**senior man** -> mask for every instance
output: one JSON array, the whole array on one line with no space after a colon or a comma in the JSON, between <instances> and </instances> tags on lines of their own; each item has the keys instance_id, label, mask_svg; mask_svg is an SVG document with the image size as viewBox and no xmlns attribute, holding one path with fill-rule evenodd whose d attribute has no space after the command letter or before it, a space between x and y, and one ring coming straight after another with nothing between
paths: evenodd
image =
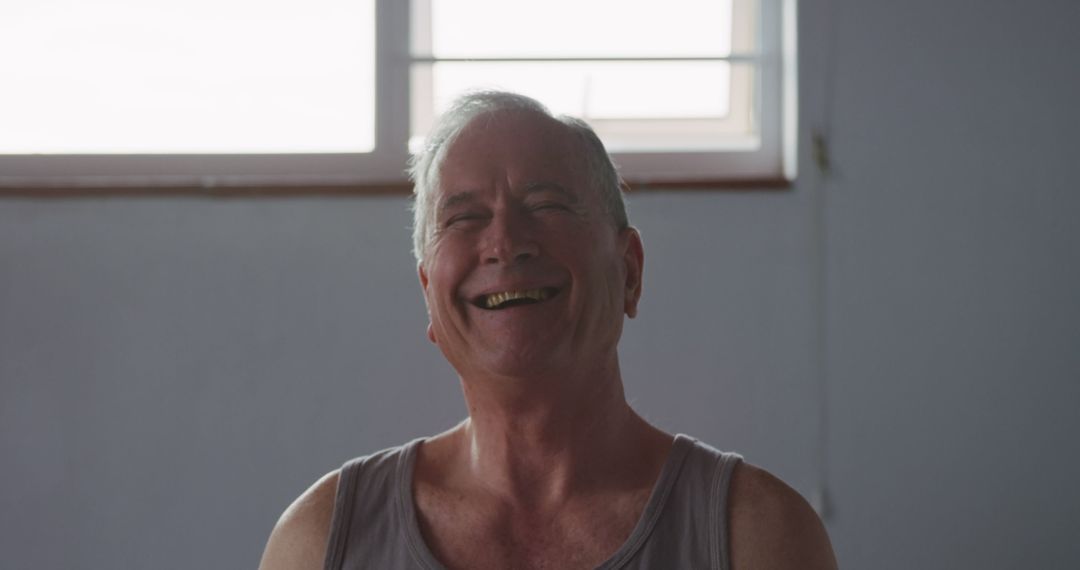
<instances>
[{"instance_id":1,"label":"senior man","mask_svg":"<svg viewBox=\"0 0 1080 570\"><path fill-rule=\"evenodd\" d=\"M628 224L618 178L600 140L583 121L553 116L536 101L510 93L482 92L460 98L440 120L412 166L415 194L414 250L430 320L427 333L459 375L469 416L447 432L350 461L318 481L286 509L271 535L262 559L262 569L633 569L823 569L836 567L828 538L816 514L798 494L772 475L685 435L673 436L649 425L625 400L617 352L624 316L635 317L642 288L643 250L639 233Z\"/></svg>"}]
</instances>

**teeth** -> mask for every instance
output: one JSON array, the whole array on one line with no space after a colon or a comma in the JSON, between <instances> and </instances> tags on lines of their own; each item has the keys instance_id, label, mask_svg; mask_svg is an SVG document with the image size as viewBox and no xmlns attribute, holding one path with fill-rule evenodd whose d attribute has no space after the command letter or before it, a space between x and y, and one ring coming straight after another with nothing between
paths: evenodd
<instances>
[{"instance_id":1,"label":"teeth","mask_svg":"<svg viewBox=\"0 0 1080 570\"><path fill-rule=\"evenodd\" d=\"M497 307L509 301L525 298L533 299L539 301L546 300L549 296L547 289L531 289L522 291L510 291L491 294L486 296L484 300L485 307L490 309Z\"/></svg>"}]
</instances>

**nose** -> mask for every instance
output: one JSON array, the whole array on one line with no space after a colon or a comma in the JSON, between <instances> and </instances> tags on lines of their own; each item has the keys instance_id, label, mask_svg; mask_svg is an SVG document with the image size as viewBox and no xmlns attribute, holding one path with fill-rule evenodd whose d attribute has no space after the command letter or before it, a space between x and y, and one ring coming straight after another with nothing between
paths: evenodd
<instances>
[{"instance_id":1,"label":"nose","mask_svg":"<svg viewBox=\"0 0 1080 570\"><path fill-rule=\"evenodd\" d=\"M518 219L511 213L504 210L496 213L492 221L488 226L483 253L483 259L485 263L510 265L526 261L537 256L539 252L539 246L526 227L526 221Z\"/></svg>"}]
</instances>

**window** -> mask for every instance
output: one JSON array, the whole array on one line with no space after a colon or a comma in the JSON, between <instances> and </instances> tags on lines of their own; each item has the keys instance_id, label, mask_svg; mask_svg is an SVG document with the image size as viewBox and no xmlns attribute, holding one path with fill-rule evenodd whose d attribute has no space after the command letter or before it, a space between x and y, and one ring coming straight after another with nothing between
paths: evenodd
<instances>
[{"instance_id":1,"label":"window","mask_svg":"<svg viewBox=\"0 0 1080 570\"><path fill-rule=\"evenodd\" d=\"M668 0L663 3L555 0L533 3L475 0L310 0L302 5L281 0L191 0L181 3L147 0L38 0L0 5L0 65L7 85L0 92L0 185L77 187L402 185L409 148L417 148L438 113L463 89L482 87L509 89L537 97L554 111L586 118L603 138L625 177L636 182L792 178L794 0Z\"/></svg>"}]
</instances>

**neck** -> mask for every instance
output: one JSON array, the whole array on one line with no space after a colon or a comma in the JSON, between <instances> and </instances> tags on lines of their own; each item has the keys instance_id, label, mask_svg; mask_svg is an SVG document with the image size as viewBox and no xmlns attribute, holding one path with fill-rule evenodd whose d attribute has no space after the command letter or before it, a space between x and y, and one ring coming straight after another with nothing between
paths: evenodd
<instances>
[{"instance_id":1,"label":"neck","mask_svg":"<svg viewBox=\"0 0 1080 570\"><path fill-rule=\"evenodd\" d=\"M586 493L600 486L607 486L656 462L657 442L666 436L643 421L626 402L616 360L614 365L583 373L543 379L461 378L471 417L452 432L459 469L491 493L518 504L557 506L577 494Z\"/></svg>"}]
</instances>

